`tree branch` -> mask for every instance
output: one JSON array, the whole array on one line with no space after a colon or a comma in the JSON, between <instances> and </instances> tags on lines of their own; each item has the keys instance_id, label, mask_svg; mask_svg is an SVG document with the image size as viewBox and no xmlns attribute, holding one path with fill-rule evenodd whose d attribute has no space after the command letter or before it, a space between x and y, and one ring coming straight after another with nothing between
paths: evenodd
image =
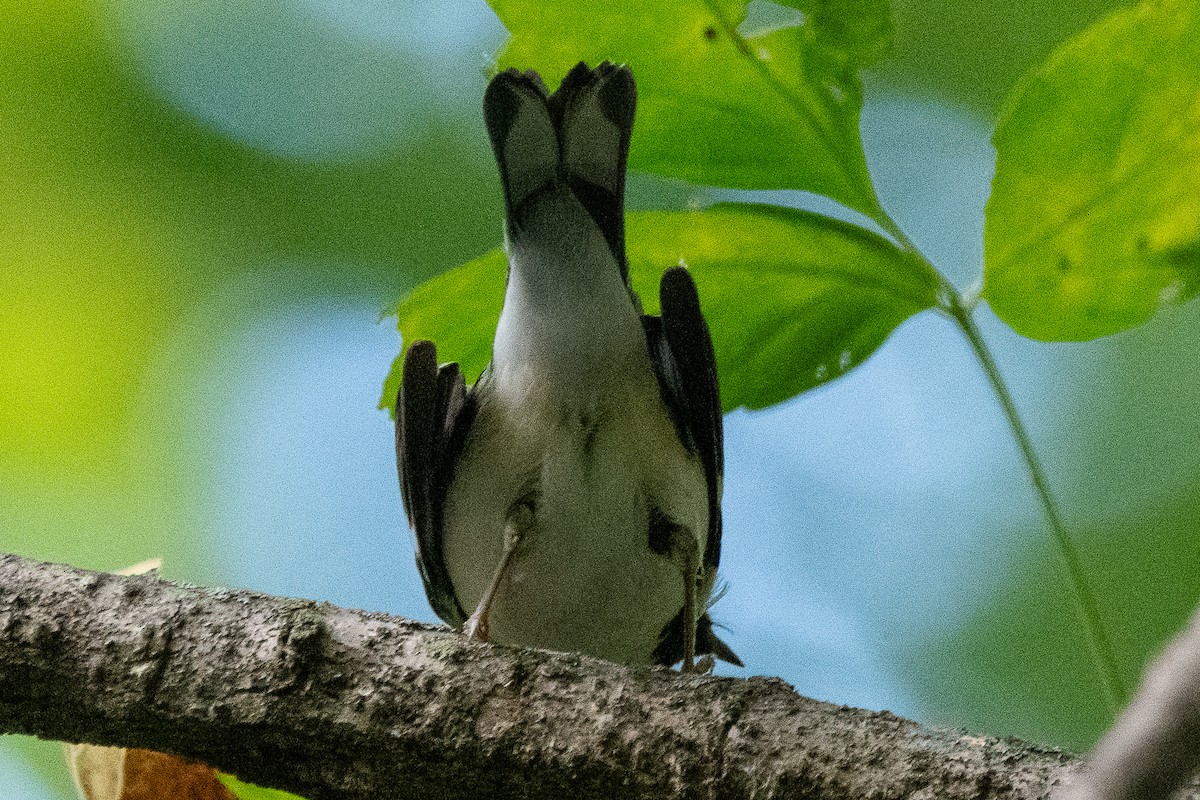
<instances>
[{"instance_id":1,"label":"tree branch","mask_svg":"<svg viewBox=\"0 0 1200 800\"><path fill-rule=\"evenodd\" d=\"M1200 765L1200 613L1198 609L1186 628L1172 640L1144 673L1139 691L1108 732L1088 755L1086 771L1073 777L1073 784L1056 793L1057 800L1153 800L1167 797L1192 776Z\"/></svg>"},{"instance_id":2,"label":"tree branch","mask_svg":"<svg viewBox=\"0 0 1200 800\"><path fill-rule=\"evenodd\" d=\"M830 705L800 696L781 680L683 675L663 669L627 668L592 658L484 645L448 631L389 616L249 592L186 586L147 576L121 577L3 555L0 559L0 733L159 750L198 760L259 784L283 788L311 798L535 798L740 798L823 797L1043 798L1075 768L1060 750L927 728L890 714Z\"/></svg>"}]
</instances>

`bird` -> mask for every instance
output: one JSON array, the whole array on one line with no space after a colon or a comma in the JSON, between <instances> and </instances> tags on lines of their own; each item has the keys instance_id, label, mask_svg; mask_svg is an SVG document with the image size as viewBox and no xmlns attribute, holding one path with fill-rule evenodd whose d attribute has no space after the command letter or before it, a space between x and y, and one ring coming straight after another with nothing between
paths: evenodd
<instances>
[{"instance_id":1,"label":"bird","mask_svg":"<svg viewBox=\"0 0 1200 800\"><path fill-rule=\"evenodd\" d=\"M484 118L503 187L508 278L489 363L469 389L458 363L439 364L434 342L414 341L406 352L396 404L397 461L405 510L417 542L417 562L429 602L439 617L468 635L496 643L593 655L620 663L696 667L696 656L742 664L731 648L716 635L708 611L721 552L722 417L713 346L691 273L682 265L668 268L660 279L660 315L647 315L631 286L624 239L624 188L636 102L632 70L605 61L593 69L580 62L551 94L537 72L510 69L497 73L484 92Z\"/></svg>"}]
</instances>

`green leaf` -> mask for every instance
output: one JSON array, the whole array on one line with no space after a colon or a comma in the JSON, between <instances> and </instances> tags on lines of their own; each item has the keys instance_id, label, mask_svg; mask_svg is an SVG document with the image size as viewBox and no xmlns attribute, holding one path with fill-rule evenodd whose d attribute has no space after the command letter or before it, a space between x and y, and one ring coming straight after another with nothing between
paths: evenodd
<instances>
[{"instance_id":1,"label":"green leaf","mask_svg":"<svg viewBox=\"0 0 1200 800\"><path fill-rule=\"evenodd\" d=\"M508 260L501 247L486 254L424 282L401 300L392 312L396 314L405 349L414 341L427 338L437 344L440 362L457 361L469 382L474 382L490 359L492 341L502 307ZM379 407L394 411L397 393L400 387L403 361L403 352L395 361L385 381Z\"/></svg>"},{"instance_id":2,"label":"green leaf","mask_svg":"<svg viewBox=\"0 0 1200 800\"><path fill-rule=\"evenodd\" d=\"M809 30L817 33L809 38L813 48L822 50L828 58L842 61L844 69L870 65L888 53L892 44L892 26L888 0L777 0L779 5L791 7L803 12L810 23Z\"/></svg>"},{"instance_id":3,"label":"green leaf","mask_svg":"<svg viewBox=\"0 0 1200 800\"><path fill-rule=\"evenodd\" d=\"M687 0L662 5L636 0L613 0L602 5L536 0L491 0L491 4L513 36L499 59L499 67L536 68L551 87L580 59L593 64L605 59L630 65L638 82L638 111L630 157L630 168L707 184L747 189L801 189L823 194L879 220L883 218L865 164L858 128L862 92L857 70L865 59L876 57L890 42L890 21L883 0L836 0L798 4L807 11L801 24L752 35L738 31L746 13L746 0Z\"/></svg>"},{"instance_id":4,"label":"green leaf","mask_svg":"<svg viewBox=\"0 0 1200 800\"><path fill-rule=\"evenodd\" d=\"M241 800L302 800L304 799L284 791L264 788L241 781L234 777L226 774L218 773L218 778L226 788Z\"/></svg>"},{"instance_id":5,"label":"green leaf","mask_svg":"<svg viewBox=\"0 0 1200 800\"><path fill-rule=\"evenodd\" d=\"M1127 329L1150 319L1159 308L1192 298L1200 288L1200 48L1200 8L1194 0L1166 0L1116 12L1063 45L1018 88L994 134L997 163L985 229L985 296L1000 317L1024 335L1046 340L1085 340Z\"/></svg>"},{"instance_id":6,"label":"green leaf","mask_svg":"<svg viewBox=\"0 0 1200 800\"><path fill-rule=\"evenodd\" d=\"M907 256L885 239L863 229L809 212L762 205L728 204L701 211L640 212L627 214L628 254L634 288L645 301L646 313L657 313L657 285L663 270L682 262L689 267L698 285L702 305L714 339L724 409L773 405L840 375L867 358L903 320L935 304L940 278L922 263ZM469 380L474 380L490 358L490 345L502 305L505 276L505 257L500 249L424 283L397 305L398 322L406 343L429 338L438 345L440 361L458 360ZM400 380L401 358L397 360L385 385L381 407L392 407Z\"/></svg>"}]
</instances>

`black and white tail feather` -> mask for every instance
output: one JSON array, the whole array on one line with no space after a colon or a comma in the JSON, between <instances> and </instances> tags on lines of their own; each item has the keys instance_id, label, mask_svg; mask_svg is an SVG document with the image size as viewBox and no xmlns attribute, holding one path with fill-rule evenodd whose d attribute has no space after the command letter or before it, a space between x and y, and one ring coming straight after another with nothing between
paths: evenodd
<instances>
[{"instance_id":1,"label":"black and white tail feather","mask_svg":"<svg viewBox=\"0 0 1200 800\"><path fill-rule=\"evenodd\" d=\"M485 119L503 183L507 217L507 234L510 245L518 245L527 230L533 200L566 186L585 208L603 235L627 285L628 271L625 255L623 202L628 151L636 103L635 85L630 69L605 62L592 71L581 63L569 72L556 92L550 95L538 74L511 69L496 76L489 85L484 98Z\"/></svg>"},{"instance_id":2,"label":"black and white tail feather","mask_svg":"<svg viewBox=\"0 0 1200 800\"><path fill-rule=\"evenodd\" d=\"M537 73L508 70L497 75L488 86L484 101L485 118L504 188L509 256L556 236L554 215L539 210L568 190L602 236L638 315L642 306L630 287L625 251L623 201L627 156L634 117L636 90L630 69L605 62L592 70L582 62L570 71L555 93L549 93ZM429 600L436 613L450 625L461 626L469 619L446 564L446 497L454 483L457 463L471 438L492 367L468 390L456 364L438 365L434 343L418 341L408 349L397 404L397 457L406 512L417 537L417 561ZM707 534L699 565L703 592L711 591L720 555L723 457L722 420L713 348L693 281L687 269L677 266L665 272L660 286L661 316L641 316L645 345L662 400L680 443L702 467L707 495ZM686 634L683 607L650 645L654 663L670 665L684 658ZM716 636L706 609L695 624L695 651L740 664L732 650ZM662 555L665 549L662 531L657 529L655 508L645 537L648 549Z\"/></svg>"}]
</instances>

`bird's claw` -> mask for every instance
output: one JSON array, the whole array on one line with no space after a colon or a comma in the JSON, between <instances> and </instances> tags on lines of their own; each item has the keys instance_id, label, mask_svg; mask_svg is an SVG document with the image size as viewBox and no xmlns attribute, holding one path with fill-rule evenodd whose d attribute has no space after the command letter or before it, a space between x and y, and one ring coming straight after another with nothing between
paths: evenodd
<instances>
[{"instance_id":1,"label":"bird's claw","mask_svg":"<svg viewBox=\"0 0 1200 800\"><path fill-rule=\"evenodd\" d=\"M475 612L467 621L463 627L463 634L469 639L477 639L484 642L488 642L488 627L486 615Z\"/></svg>"}]
</instances>

